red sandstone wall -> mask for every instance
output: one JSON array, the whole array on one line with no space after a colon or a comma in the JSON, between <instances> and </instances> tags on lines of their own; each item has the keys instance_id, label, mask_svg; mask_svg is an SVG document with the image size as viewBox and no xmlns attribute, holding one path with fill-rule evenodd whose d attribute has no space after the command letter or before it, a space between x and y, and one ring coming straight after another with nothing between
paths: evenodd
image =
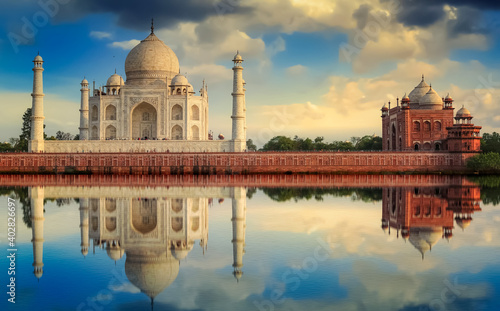
<instances>
[{"instance_id":1,"label":"red sandstone wall","mask_svg":"<svg viewBox=\"0 0 500 311\"><path fill-rule=\"evenodd\" d=\"M83 173L106 174L248 174L301 173L375 173L410 171L414 172L461 171L465 170L465 160L475 154L448 153L444 152L248 152L243 153L87 153L71 153L59 154L44 153L38 154L34 153L2 154L0 158L0 173Z\"/></svg>"}]
</instances>

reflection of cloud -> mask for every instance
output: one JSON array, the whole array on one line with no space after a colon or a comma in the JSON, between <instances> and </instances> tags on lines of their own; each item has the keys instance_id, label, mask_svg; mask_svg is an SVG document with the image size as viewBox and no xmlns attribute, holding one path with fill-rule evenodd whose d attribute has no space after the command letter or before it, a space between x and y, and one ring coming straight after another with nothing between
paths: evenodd
<instances>
[{"instance_id":1,"label":"reflection of cloud","mask_svg":"<svg viewBox=\"0 0 500 311\"><path fill-rule=\"evenodd\" d=\"M136 287L130 283L122 283L124 284L116 285L111 285L109 288L114 291L116 292L135 293L140 293L140 290Z\"/></svg>"}]
</instances>

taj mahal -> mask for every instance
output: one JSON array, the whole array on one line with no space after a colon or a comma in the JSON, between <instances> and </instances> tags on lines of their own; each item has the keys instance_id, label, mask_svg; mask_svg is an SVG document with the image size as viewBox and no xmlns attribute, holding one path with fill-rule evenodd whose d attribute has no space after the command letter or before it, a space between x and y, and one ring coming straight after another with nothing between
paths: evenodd
<instances>
[{"instance_id":1,"label":"taj mahal","mask_svg":"<svg viewBox=\"0 0 500 311\"><path fill-rule=\"evenodd\" d=\"M43 141L43 58L38 54L34 60L34 77L32 98L32 128L29 152L53 152L57 153L74 152L241 152L246 150L246 131L245 82L242 75L242 56L237 52L233 59L233 79L232 136L230 140L224 140L223 136L215 137L209 130L209 110L208 89L204 81L198 94L181 71L176 53L155 35L152 22L150 34L130 51L125 61L125 69L126 79L115 73L109 77L104 87L89 89L89 83L85 78L81 83L81 96L79 140L73 141Z\"/></svg>"}]
</instances>

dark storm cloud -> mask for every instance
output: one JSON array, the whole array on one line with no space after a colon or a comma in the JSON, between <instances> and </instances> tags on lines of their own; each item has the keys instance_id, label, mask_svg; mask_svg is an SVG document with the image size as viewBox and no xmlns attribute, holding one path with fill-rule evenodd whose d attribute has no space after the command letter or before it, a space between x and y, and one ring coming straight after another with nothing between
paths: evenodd
<instances>
[{"instance_id":1,"label":"dark storm cloud","mask_svg":"<svg viewBox=\"0 0 500 311\"><path fill-rule=\"evenodd\" d=\"M210 16L225 14L242 13L249 11L249 8L240 5L240 0L152 0L148 1L126 0L119 1L103 0L86 0L84 1L71 1L67 4L61 7L60 13L55 16L56 20L67 21L75 20L90 14L103 13L110 13L117 16L117 25L127 28L142 31L148 28L148 24L151 18L155 18L155 26L162 27L169 27L183 21L191 21L198 22L203 20Z\"/></svg>"},{"instance_id":2,"label":"dark storm cloud","mask_svg":"<svg viewBox=\"0 0 500 311\"><path fill-rule=\"evenodd\" d=\"M500 1L492 1L480 0L476 1L464 0L401 0L397 15L397 21L407 26L413 26L426 27L431 25L444 18L446 13L443 6L448 5L454 7L454 13L457 19L449 19L447 22L447 31L451 37L461 34L482 33L488 33L483 24L482 12L488 10L500 10ZM389 2L394 0L385 0Z\"/></svg>"},{"instance_id":3,"label":"dark storm cloud","mask_svg":"<svg viewBox=\"0 0 500 311\"><path fill-rule=\"evenodd\" d=\"M372 6L368 4L362 4L352 15L354 19L355 19L357 23L357 28L362 29L366 26L367 20L368 20L370 11L372 10Z\"/></svg>"},{"instance_id":4,"label":"dark storm cloud","mask_svg":"<svg viewBox=\"0 0 500 311\"><path fill-rule=\"evenodd\" d=\"M425 27L433 24L437 21L441 19L444 15L443 5L436 5L435 3L431 4L421 5L422 2L426 2L425 0L421 2L420 1L404 0L401 3L402 7L397 17L398 21L408 26L418 26Z\"/></svg>"},{"instance_id":5,"label":"dark storm cloud","mask_svg":"<svg viewBox=\"0 0 500 311\"><path fill-rule=\"evenodd\" d=\"M484 33L487 33L488 31L483 25L483 20L482 16L481 11L473 8L463 7L459 8L455 14L457 15L457 19L448 21L448 31L450 35L455 36L459 34Z\"/></svg>"}]
</instances>

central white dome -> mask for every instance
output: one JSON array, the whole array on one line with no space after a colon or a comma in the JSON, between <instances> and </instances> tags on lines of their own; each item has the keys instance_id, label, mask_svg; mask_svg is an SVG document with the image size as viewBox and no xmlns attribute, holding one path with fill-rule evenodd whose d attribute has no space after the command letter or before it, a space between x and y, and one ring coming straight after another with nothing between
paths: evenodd
<instances>
[{"instance_id":1,"label":"central white dome","mask_svg":"<svg viewBox=\"0 0 500 311\"><path fill-rule=\"evenodd\" d=\"M165 81L166 78L171 79L179 72L179 62L176 55L164 42L157 38L155 34L151 33L148 37L143 40L129 52L125 62L125 68L127 83L147 84L159 80Z\"/></svg>"}]
</instances>

